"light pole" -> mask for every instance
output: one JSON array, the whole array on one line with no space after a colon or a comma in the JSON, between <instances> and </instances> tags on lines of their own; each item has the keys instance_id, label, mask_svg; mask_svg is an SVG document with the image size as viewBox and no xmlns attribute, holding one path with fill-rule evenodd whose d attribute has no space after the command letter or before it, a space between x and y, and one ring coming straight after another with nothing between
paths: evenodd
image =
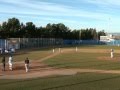
<instances>
[{"instance_id":1,"label":"light pole","mask_svg":"<svg viewBox=\"0 0 120 90\"><path fill-rule=\"evenodd\" d=\"M109 18L109 26L108 27L110 31L110 24L111 18Z\"/></svg>"}]
</instances>

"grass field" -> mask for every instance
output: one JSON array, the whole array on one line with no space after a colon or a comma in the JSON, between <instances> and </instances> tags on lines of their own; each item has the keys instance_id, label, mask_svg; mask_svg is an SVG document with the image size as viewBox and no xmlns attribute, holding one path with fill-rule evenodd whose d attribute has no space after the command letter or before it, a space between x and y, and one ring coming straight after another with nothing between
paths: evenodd
<instances>
[{"instance_id":1,"label":"grass field","mask_svg":"<svg viewBox=\"0 0 120 90\"><path fill-rule=\"evenodd\" d=\"M118 52L119 53L114 53L114 58L115 56L116 60L110 58L110 49L113 48L114 48L115 52L117 49L119 52L120 47L104 46L81 46L77 48L79 49L79 51L83 50L81 49L85 50L83 49L87 50L85 52L77 52L77 53L74 51L69 52L65 53L62 53L58 56L56 56L45 61L43 62L45 63L52 67L65 68L83 68L96 69L111 70L119 70L120 68L120 53ZM99 52L99 50L102 50L100 49L104 50L103 52ZM106 58L108 59L105 59Z\"/></svg>"},{"instance_id":2,"label":"grass field","mask_svg":"<svg viewBox=\"0 0 120 90\"><path fill-rule=\"evenodd\" d=\"M120 90L120 74L111 74L99 73L96 72L92 73L78 73L75 75L57 76L53 76L41 78L32 79L18 80L0 80L0 90ZM101 49L107 51L108 51L112 48L119 51L120 49L120 47L104 46L79 46L78 48L82 50L86 49L89 52L76 52L73 50L69 52L62 53L54 57L48 59L42 62L44 63L51 67L60 68L75 68L88 69L107 70L120 70L120 53L118 52L116 53L115 51L115 59L110 59L110 53L108 52L98 52ZM38 51L29 51L25 54L19 54L15 56L16 59L21 60L27 56L30 55L30 59L31 58L34 60L39 60L39 58L42 58L51 54L51 50L40 50L42 51L36 50ZM88 50L96 50L97 52L91 52ZM70 48L63 48L66 49L73 49L76 47L72 47ZM107 59L105 58L103 57L107 57Z\"/></svg>"},{"instance_id":3,"label":"grass field","mask_svg":"<svg viewBox=\"0 0 120 90\"><path fill-rule=\"evenodd\" d=\"M111 49L112 48L116 50L117 48L117 50L120 49L120 47L116 46L112 46L104 45L82 45L78 46L76 44L76 46L72 46L72 47L71 46L67 47L64 48L69 48L67 49L71 48L75 48L77 46L79 48L82 49L80 48L85 49L83 48L88 49Z\"/></svg>"},{"instance_id":4,"label":"grass field","mask_svg":"<svg viewBox=\"0 0 120 90\"><path fill-rule=\"evenodd\" d=\"M109 70L107 69L113 70L118 69L119 71L120 67L120 60L114 61L116 60L109 59L111 60L102 60L98 58L101 57L106 57L104 56L109 57L111 56L107 53L98 53L100 54L96 53L76 53L72 52L74 53L65 53L58 56L56 56L45 61L43 62L45 63L52 67L65 68L85 68L94 69L98 69ZM119 57L119 54L116 54L115 57Z\"/></svg>"},{"instance_id":5,"label":"grass field","mask_svg":"<svg viewBox=\"0 0 120 90\"><path fill-rule=\"evenodd\" d=\"M52 54L52 51L48 49L49 50L43 49L33 49L31 50L28 49L24 50L20 50L15 52L17 53L13 54L13 58L15 62L24 61L26 58L27 57L31 60L40 60L40 59L50 55ZM6 56L8 60L8 56L10 55L6 55ZM1 60L1 56L0 58Z\"/></svg>"},{"instance_id":6,"label":"grass field","mask_svg":"<svg viewBox=\"0 0 120 90\"><path fill-rule=\"evenodd\" d=\"M40 78L25 80L0 80L0 89L3 90L120 90L120 84L119 86L120 80L120 75L109 74L105 74L89 73L83 73L79 74L71 76L56 76L52 77Z\"/></svg>"}]
</instances>

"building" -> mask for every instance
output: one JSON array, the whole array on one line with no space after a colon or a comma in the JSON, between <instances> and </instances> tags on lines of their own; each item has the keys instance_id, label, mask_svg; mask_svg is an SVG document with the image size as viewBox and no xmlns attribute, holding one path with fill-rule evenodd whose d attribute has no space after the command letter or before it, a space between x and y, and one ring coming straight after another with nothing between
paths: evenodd
<instances>
[{"instance_id":1,"label":"building","mask_svg":"<svg viewBox=\"0 0 120 90\"><path fill-rule=\"evenodd\" d=\"M115 36L111 34L109 34L105 36L100 36L100 41L105 42L110 42L115 40Z\"/></svg>"},{"instance_id":2,"label":"building","mask_svg":"<svg viewBox=\"0 0 120 90\"><path fill-rule=\"evenodd\" d=\"M120 46L120 33L109 33L111 34L107 34L106 36L100 36L100 41L106 44L107 45Z\"/></svg>"},{"instance_id":3,"label":"building","mask_svg":"<svg viewBox=\"0 0 120 90\"><path fill-rule=\"evenodd\" d=\"M0 39L0 48L8 49L12 48L16 49L20 49L20 42L19 38L10 38L8 39Z\"/></svg>"}]
</instances>

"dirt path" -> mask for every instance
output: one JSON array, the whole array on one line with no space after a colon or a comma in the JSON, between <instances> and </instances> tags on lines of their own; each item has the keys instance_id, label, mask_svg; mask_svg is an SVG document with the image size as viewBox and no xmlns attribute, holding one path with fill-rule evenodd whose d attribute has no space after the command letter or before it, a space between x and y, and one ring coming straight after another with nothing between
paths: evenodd
<instances>
[{"instance_id":1,"label":"dirt path","mask_svg":"<svg viewBox=\"0 0 120 90\"><path fill-rule=\"evenodd\" d=\"M6 62L6 70L5 71L1 71L0 69L0 79L18 79L16 78L21 79L23 78L23 79L28 77L29 79L31 76L31 79L34 75L34 77L38 77L38 73L37 75L35 74L39 72L39 74L43 72L44 71L49 71L53 70L53 67L49 67L41 62L45 60L46 60L55 56L59 55L61 53L57 52L55 53L54 53L50 55L39 60L35 60L34 62L34 60L30 62L30 71L31 72L27 73L25 71L24 61L16 62L13 63L13 67L14 65L13 70L14 71L10 71L8 68L8 64ZM0 66L1 67L2 67L1 63Z\"/></svg>"},{"instance_id":2,"label":"dirt path","mask_svg":"<svg viewBox=\"0 0 120 90\"><path fill-rule=\"evenodd\" d=\"M58 55L61 53L57 52L55 53L54 53L46 57L39 60L41 62L48 59Z\"/></svg>"},{"instance_id":3,"label":"dirt path","mask_svg":"<svg viewBox=\"0 0 120 90\"><path fill-rule=\"evenodd\" d=\"M0 75L0 79L27 79L32 78L43 77L57 75L74 75L78 73L88 73L86 72L90 73L88 72L97 73L103 73L116 74L120 74L120 71L118 70L103 70L89 69L49 69L47 70L43 70L42 72L42 70L38 72L31 73L31 72L25 74L11 75Z\"/></svg>"}]
</instances>

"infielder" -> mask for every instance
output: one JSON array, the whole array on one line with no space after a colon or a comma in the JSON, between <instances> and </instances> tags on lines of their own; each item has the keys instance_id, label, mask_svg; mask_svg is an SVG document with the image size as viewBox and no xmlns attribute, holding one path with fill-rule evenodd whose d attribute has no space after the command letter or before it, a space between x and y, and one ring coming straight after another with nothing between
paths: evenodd
<instances>
[{"instance_id":1,"label":"infielder","mask_svg":"<svg viewBox=\"0 0 120 90\"><path fill-rule=\"evenodd\" d=\"M11 70L12 72L13 68L13 60L12 56L10 56L8 62L9 66L9 70Z\"/></svg>"},{"instance_id":2,"label":"infielder","mask_svg":"<svg viewBox=\"0 0 120 90\"><path fill-rule=\"evenodd\" d=\"M59 48L59 53L61 53L61 48Z\"/></svg>"},{"instance_id":3,"label":"infielder","mask_svg":"<svg viewBox=\"0 0 120 90\"><path fill-rule=\"evenodd\" d=\"M78 49L76 46L76 51L77 53Z\"/></svg>"},{"instance_id":4,"label":"infielder","mask_svg":"<svg viewBox=\"0 0 120 90\"><path fill-rule=\"evenodd\" d=\"M55 49L53 49L53 54L55 51Z\"/></svg>"},{"instance_id":5,"label":"infielder","mask_svg":"<svg viewBox=\"0 0 120 90\"><path fill-rule=\"evenodd\" d=\"M111 57L112 59L114 57L113 52L114 54L114 50L112 49L111 49Z\"/></svg>"}]
</instances>

